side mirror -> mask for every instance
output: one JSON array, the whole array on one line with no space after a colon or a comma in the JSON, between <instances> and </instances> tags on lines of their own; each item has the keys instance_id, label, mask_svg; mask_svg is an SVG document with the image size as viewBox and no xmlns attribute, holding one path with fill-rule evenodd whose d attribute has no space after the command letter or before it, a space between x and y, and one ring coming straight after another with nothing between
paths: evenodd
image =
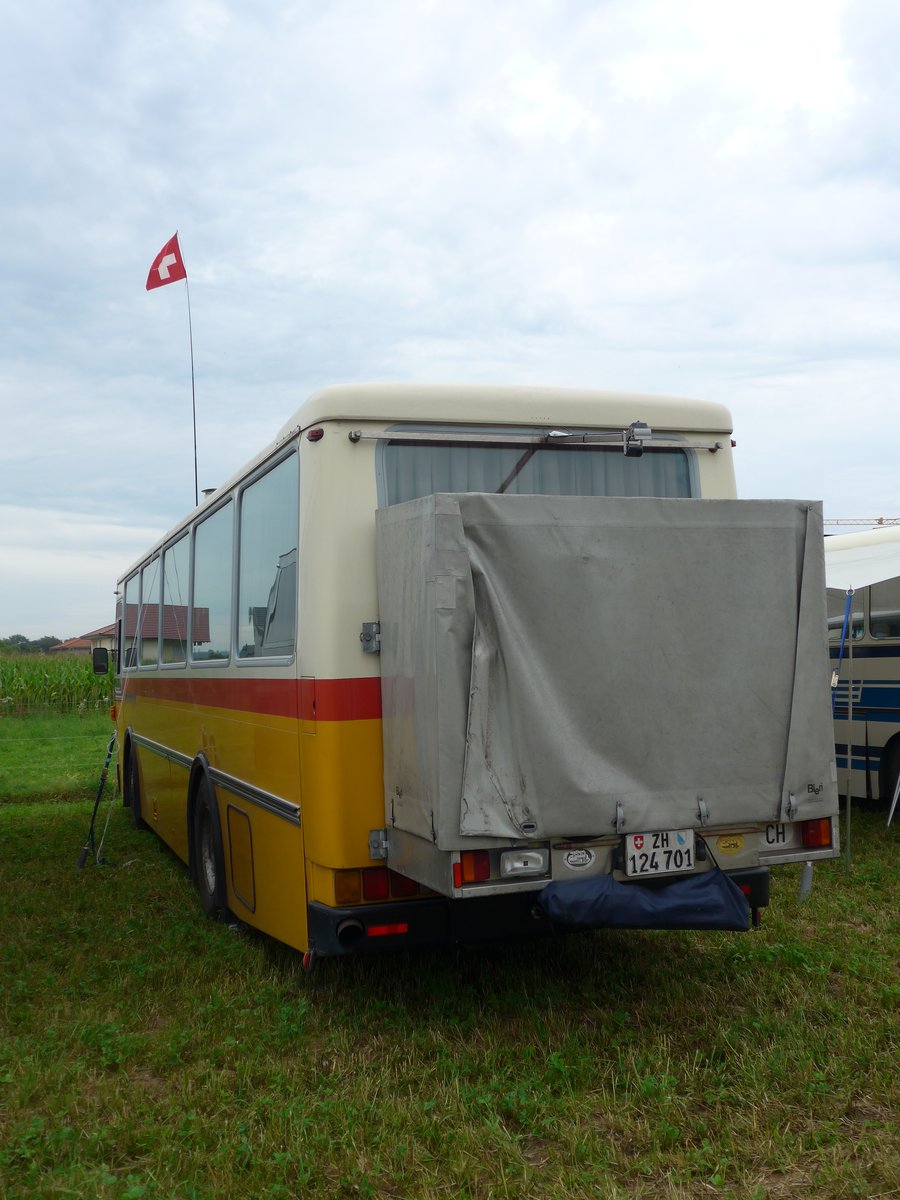
<instances>
[{"instance_id":1,"label":"side mirror","mask_svg":"<svg viewBox=\"0 0 900 1200\"><path fill-rule=\"evenodd\" d=\"M104 676L108 674L109 666L109 654L108 649L101 647L95 647L92 651L92 666L94 675L100 676Z\"/></svg>"}]
</instances>

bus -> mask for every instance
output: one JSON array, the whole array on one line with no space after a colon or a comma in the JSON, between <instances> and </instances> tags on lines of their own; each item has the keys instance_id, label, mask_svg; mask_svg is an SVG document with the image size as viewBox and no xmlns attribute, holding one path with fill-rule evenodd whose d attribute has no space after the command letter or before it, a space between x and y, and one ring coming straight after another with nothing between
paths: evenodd
<instances>
[{"instance_id":1,"label":"bus","mask_svg":"<svg viewBox=\"0 0 900 1200\"><path fill-rule=\"evenodd\" d=\"M891 803L900 773L900 577L893 576L853 591L843 653L840 646L849 593L830 587L827 593L830 652L834 669L840 671L833 698L837 765L851 797ZM849 538L859 541L864 535L839 535L826 545L826 556L832 542L845 546Z\"/></svg>"},{"instance_id":2,"label":"bus","mask_svg":"<svg viewBox=\"0 0 900 1200\"><path fill-rule=\"evenodd\" d=\"M122 796L135 825L151 829L187 866L205 913L232 916L312 958L427 943L511 937L574 924L744 929L768 901L769 866L839 853L828 690L819 696L827 664L820 512L813 504L736 501L729 412L719 404L674 398L549 388L360 384L325 388L309 398L267 446L135 562L118 581L117 729ZM604 915L572 917L565 887L612 888ZM542 679L519 683L505 700L497 690L541 661ZM491 618L479 607L502 578L510 585ZM489 630L501 636L500 650L478 649ZM754 578L782 580L760 596ZM688 885L712 890L699 899L683 896Z\"/></svg>"}]
</instances>

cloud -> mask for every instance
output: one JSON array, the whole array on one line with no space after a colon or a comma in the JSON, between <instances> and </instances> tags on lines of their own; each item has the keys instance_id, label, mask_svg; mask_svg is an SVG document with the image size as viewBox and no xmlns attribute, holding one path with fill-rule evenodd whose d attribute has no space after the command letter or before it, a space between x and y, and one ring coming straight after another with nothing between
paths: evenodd
<instances>
[{"instance_id":1,"label":"cloud","mask_svg":"<svg viewBox=\"0 0 900 1200\"><path fill-rule=\"evenodd\" d=\"M16 632L35 637L53 633L65 639L114 620L116 579L130 562L164 532L157 528L112 520L102 521L87 513L2 504L0 508L0 611L5 621L2 637Z\"/></svg>"},{"instance_id":2,"label":"cloud","mask_svg":"<svg viewBox=\"0 0 900 1200\"><path fill-rule=\"evenodd\" d=\"M0 253L0 501L42 514L68 510L121 527L168 529L194 503L187 298L181 285L147 294L142 288L154 253L178 228L189 272L201 486L221 482L268 440L310 391L328 382L385 377L561 383L708 396L731 405L741 437L740 486L756 495L816 487L832 510L882 511L896 502L889 448L897 436L898 172L893 145L900 95L892 54L900 18L887 0L765 0L744 9L705 0L576 0L508 2L263 3L250 8L216 0L99 9L84 0L63 7L40 0L11 12L0 54L4 241ZM3 569L24 574L5 594L0 623L24 624L34 610L26 586L35 563L8 552ZM859 465L847 469L847 406L881 437L858 442ZM58 545L94 546L73 528ZM802 455L781 434L802 429Z\"/></svg>"}]
</instances>

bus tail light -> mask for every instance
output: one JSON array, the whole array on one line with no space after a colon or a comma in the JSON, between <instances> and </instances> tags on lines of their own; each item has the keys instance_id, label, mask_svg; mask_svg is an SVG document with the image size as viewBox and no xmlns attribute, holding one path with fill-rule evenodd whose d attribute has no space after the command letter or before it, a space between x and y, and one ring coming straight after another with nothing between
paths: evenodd
<instances>
[{"instance_id":1,"label":"bus tail light","mask_svg":"<svg viewBox=\"0 0 900 1200\"><path fill-rule=\"evenodd\" d=\"M801 822L801 834L803 846L810 848L829 848L832 844L832 824L830 818L819 818L811 820Z\"/></svg>"},{"instance_id":2,"label":"bus tail light","mask_svg":"<svg viewBox=\"0 0 900 1200\"><path fill-rule=\"evenodd\" d=\"M339 870L334 872L334 885L335 903L341 907L359 903L361 898L360 875L358 870Z\"/></svg>"},{"instance_id":3,"label":"bus tail light","mask_svg":"<svg viewBox=\"0 0 900 1200\"><path fill-rule=\"evenodd\" d=\"M363 899L367 901L386 900L389 895L389 878L388 869L384 867L373 867L362 869L362 891Z\"/></svg>"},{"instance_id":4,"label":"bus tail light","mask_svg":"<svg viewBox=\"0 0 900 1200\"><path fill-rule=\"evenodd\" d=\"M334 898L336 906L343 907L358 904L363 901L368 902L384 901L390 898L403 899L417 896L421 890L417 882L399 873L384 867L372 867L371 868L334 870Z\"/></svg>"},{"instance_id":5,"label":"bus tail light","mask_svg":"<svg viewBox=\"0 0 900 1200\"><path fill-rule=\"evenodd\" d=\"M419 887L415 880L413 880L393 870L388 870L391 897L400 898L405 898L418 894Z\"/></svg>"},{"instance_id":6,"label":"bus tail light","mask_svg":"<svg viewBox=\"0 0 900 1200\"><path fill-rule=\"evenodd\" d=\"M402 923L378 925L367 926L365 934L369 937L378 937L407 934L409 930L408 923L404 922Z\"/></svg>"}]
</instances>

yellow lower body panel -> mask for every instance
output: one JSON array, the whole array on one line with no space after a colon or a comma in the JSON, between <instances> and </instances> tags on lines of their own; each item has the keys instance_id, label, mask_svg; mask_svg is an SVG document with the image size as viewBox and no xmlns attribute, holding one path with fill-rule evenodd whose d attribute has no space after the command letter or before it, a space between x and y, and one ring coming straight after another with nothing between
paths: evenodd
<instances>
[{"instance_id":1,"label":"yellow lower body panel","mask_svg":"<svg viewBox=\"0 0 900 1200\"><path fill-rule=\"evenodd\" d=\"M120 735L130 728L153 744L137 747L143 812L148 823L186 863L189 857L188 796L191 766L201 754L213 770L229 907L240 920L298 949L307 949L307 901L312 900L335 906L334 870L370 866L369 832L384 827L382 728L380 719L299 721L292 718L220 709L132 693L120 707ZM230 786L223 776L301 808L300 823L247 796L248 787Z\"/></svg>"},{"instance_id":2,"label":"yellow lower body panel","mask_svg":"<svg viewBox=\"0 0 900 1200\"><path fill-rule=\"evenodd\" d=\"M221 786L216 789L223 843L229 909L242 921L299 950L307 949L306 887L303 868L304 854L301 828L230 794Z\"/></svg>"},{"instance_id":3,"label":"yellow lower body panel","mask_svg":"<svg viewBox=\"0 0 900 1200\"><path fill-rule=\"evenodd\" d=\"M299 726L297 719L202 707L132 694L120 707L120 741L128 728L148 741L135 746L144 819L185 863L189 858L188 806L191 766L201 754L218 777L215 792L222 842L228 908L242 921L301 951L307 948L307 904L302 825L230 788L221 778L220 773L263 793L300 807Z\"/></svg>"},{"instance_id":4,"label":"yellow lower body panel","mask_svg":"<svg viewBox=\"0 0 900 1200\"><path fill-rule=\"evenodd\" d=\"M303 820L306 858L313 864L336 869L369 865L369 831L385 827L385 813L383 787L382 725L380 719L346 721L317 721L315 735L302 735L300 741L301 773L303 784Z\"/></svg>"}]
</instances>

